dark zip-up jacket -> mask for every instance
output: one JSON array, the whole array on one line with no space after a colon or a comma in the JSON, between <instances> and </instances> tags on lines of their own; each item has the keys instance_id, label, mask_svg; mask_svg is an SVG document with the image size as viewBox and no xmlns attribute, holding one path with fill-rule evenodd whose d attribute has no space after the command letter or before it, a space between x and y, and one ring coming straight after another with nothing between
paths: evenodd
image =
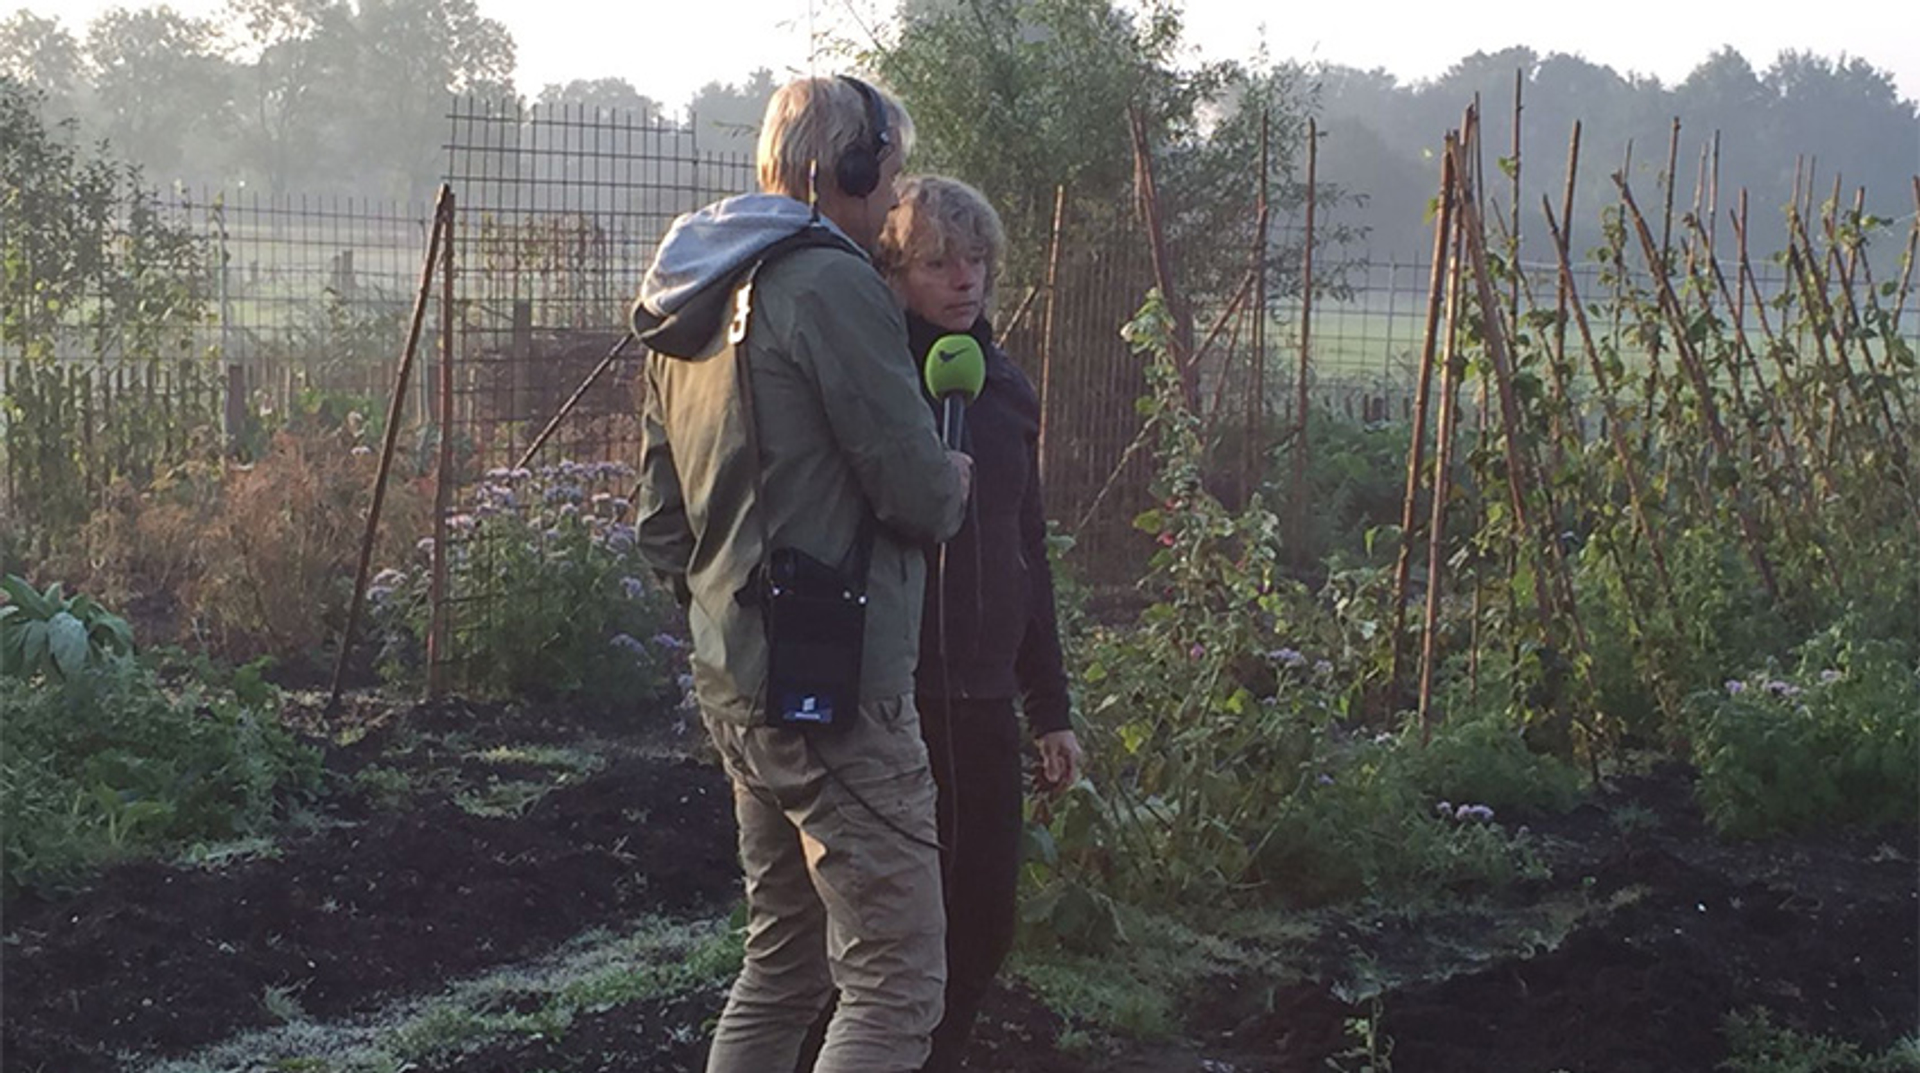
<instances>
[{"instance_id":1,"label":"dark zip-up jacket","mask_svg":"<svg viewBox=\"0 0 1920 1073\"><path fill-rule=\"evenodd\" d=\"M973 491L965 521L946 546L943 578L937 550L930 558L915 691L922 696L985 699L1021 698L1032 735L1070 728L1069 698L1056 617L1054 586L1048 556L1038 454L1040 403L1030 381L993 340L989 323L982 317L971 330L986 357L986 380L981 395L966 408L962 449L974 457ZM947 332L908 312L908 336L916 366L923 362L934 341ZM941 652L943 615L945 652Z\"/></svg>"}]
</instances>

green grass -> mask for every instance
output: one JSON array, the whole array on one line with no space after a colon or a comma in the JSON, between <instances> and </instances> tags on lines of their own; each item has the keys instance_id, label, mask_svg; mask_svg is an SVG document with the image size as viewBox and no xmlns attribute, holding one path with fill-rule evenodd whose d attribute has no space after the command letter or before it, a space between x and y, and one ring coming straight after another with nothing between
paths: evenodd
<instances>
[{"instance_id":1,"label":"green grass","mask_svg":"<svg viewBox=\"0 0 1920 1073\"><path fill-rule=\"evenodd\" d=\"M622 935L599 930L582 934L553 955L451 984L437 995L401 1000L374 1015L322 1023L309 1019L298 1003L298 985L272 988L262 996L263 1005L281 1024L244 1033L188 1057L151 1064L148 1073L223 1073L234 1069L299 1071L303 1073L398 1073L402 1070L432 1068L435 1059L515 1035L553 1035L564 1031L576 1017L600 1013L637 1001L673 997L710 987L718 988L739 969L740 937L723 921L691 921L655 918L639 922Z\"/></svg>"}]
</instances>

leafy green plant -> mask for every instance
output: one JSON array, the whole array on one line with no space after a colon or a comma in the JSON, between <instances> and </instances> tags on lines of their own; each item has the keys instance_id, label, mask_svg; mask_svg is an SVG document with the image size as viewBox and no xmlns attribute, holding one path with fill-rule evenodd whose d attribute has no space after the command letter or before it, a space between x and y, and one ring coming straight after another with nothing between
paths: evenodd
<instances>
[{"instance_id":1,"label":"leafy green plant","mask_svg":"<svg viewBox=\"0 0 1920 1073\"><path fill-rule=\"evenodd\" d=\"M686 642L671 629L679 615L638 554L624 493L633 475L624 464L565 462L532 470L499 469L489 472L465 510L450 519L449 593L454 612L452 645L467 688L481 694L537 698L569 697L607 703L625 703L672 694L684 665ZM427 601L432 541L426 538L406 566L389 568L372 579L368 592L380 658L387 676L402 679L422 670L430 610Z\"/></svg>"},{"instance_id":2,"label":"leafy green plant","mask_svg":"<svg viewBox=\"0 0 1920 1073\"><path fill-rule=\"evenodd\" d=\"M136 853L168 851L265 832L293 799L319 790L320 764L317 751L298 742L278 721L276 708L191 684L174 691L136 660L118 660L82 677L33 683L0 676L0 709L8 713L0 728L0 854L9 888L60 883L95 865Z\"/></svg>"},{"instance_id":3,"label":"leafy green plant","mask_svg":"<svg viewBox=\"0 0 1920 1073\"><path fill-rule=\"evenodd\" d=\"M31 537L41 558L86 522L93 493L121 474L142 479L184 457L191 445L207 443L198 430L218 427L219 409L207 402L208 367L178 360L193 354L192 333L204 321L212 292L202 244L188 224L160 207L138 168L82 148L71 125L48 123L42 112L43 94L8 76L0 78L0 207L0 345L8 354L7 392L0 400L1 443L18 486L35 491L12 502L9 523ZM149 386L171 384L164 406L127 391L130 371ZM119 376L120 391L107 391L112 376Z\"/></svg>"},{"instance_id":4,"label":"leafy green plant","mask_svg":"<svg viewBox=\"0 0 1920 1073\"><path fill-rule=\"evenodd\" d=\"M126 621L83 594L64 595L62 584L54 581L45 591L37 591L26 579L10 574L0 584L9 601L0 605L0 675L24 679L51 678L71 679L132 653L132 633Z\"/></svg>"},{"instance_id":5,"label":"leafy green plant","mask_svg":"<svg viewBox=\"0 0 1920 1073\"><path fill-rule=\"evenodd\" d=\"M1517 736L1467 724L1421 764L1405 755L1413 746L1395 734L1364 734L1352 725L1355 670L1376 664L1385 633L1357 626L1369 613L1368 584L1351 578L1322 599L1278 575L1279 522L1256 495L1241 511L1229 510L1207 492L1200 475L1207 448L1170 360L1165 309L1151 296L1129 331L1148 358L1152 392L1140 405L1160 445L1153 494L1161 505L1136 519L1160 543L1142 586L1155 602L1124 628L1095 625L1073 645L1081 677L1081 714L1091 758L1090 780L1056 804L1031 869L1027 921L1069 948L1098 949L1121 940L1112 905L1191 906L1279 899L1307 905L1402 889L1499 882L1535 867L1524 840L1473 811L1470 820L1436 814L1432 787L1460 787L1518 802L1564 801L1569 779L1538 776Z\"/></svg>"},{"instance_id":6,"label":"leafy green plant","mask_svg":"<svg viewBox=\"0 0 1920 1073\"><path fill-rule=\"evenodd\" d=\"M1801 1032L1777 1023L1766 1009L1757 1007L1728 1013L1722 1025L1731 1053L1720 1067L1735 1073L1912 1073L1920 1068L1920 1037L1911 1037L1884 1052L1875 1054L1854 1043Z\"/></svg>"},{"instance_id":7,"label":"leafy green plant","mask_svg":"<svg viewBox=\"0 0 1920 1073\"><path fill-rule=\"evenodd\" d=\"M1693 735L1693 756L1700 773L1698 793L1710 821L1727 833L1754 836L1836 823L1883 823L1909 817L1920 783L1920 673L1911 652L1893 641L1860 637L1843 621L1802 645L1793 670L1768 667L1691 696L1688 707Z\"/></svg>"}]
</instances>

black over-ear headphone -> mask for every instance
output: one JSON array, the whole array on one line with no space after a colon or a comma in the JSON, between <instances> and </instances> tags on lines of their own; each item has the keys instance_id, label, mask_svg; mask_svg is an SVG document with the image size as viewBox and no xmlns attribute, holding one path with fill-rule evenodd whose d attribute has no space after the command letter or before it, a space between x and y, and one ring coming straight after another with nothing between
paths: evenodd
<instances>
[{"instance_id":1,"label":"black over-ear headphone","mask_svg":"<svg viewBox=\"0 0 1920 1073\"><path fill-rule=\"evenodd\" d=\"M867 119L867 135L841 154L835 165L835 176L840 190L850 196L863 198L873 193L879 186L882 160L891 147L891 134L887 122L886 111L877 92L864 81L842 74L839 79L850 84L860 93L866 105Z\"/></svg>"}]
</instances>

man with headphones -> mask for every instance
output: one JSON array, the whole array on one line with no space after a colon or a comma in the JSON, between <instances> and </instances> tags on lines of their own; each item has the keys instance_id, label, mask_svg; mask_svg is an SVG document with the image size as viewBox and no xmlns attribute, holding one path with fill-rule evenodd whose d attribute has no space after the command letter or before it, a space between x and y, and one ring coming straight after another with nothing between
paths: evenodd
<instances>
[{"instance_id":1,"label":"man with headphones","mask_svg":"<svg viewBox=\"0 0 1920 1073\"><path fill-rule=\"evenodd\" d=\"M902 312L868 258L889 212L913 127L897 101L855 78L801 79L778 90L768 105L757 152L760 192L724 200L677 219L663 240L633 308L634 330L648 347L638 527L642 552L688 607L695 696L733 786L748 913L744 963L716 1028L707 1068L712 1073L782 1073L793 1068L809 1028L837 991L837 1001L815 1069L821 1073L885 1073L919 1068L943 1009L944 923L933 782L913 697L924 586L924 546L949 538L962 523L971 461L944 449L915 379ZM783 562L833 580L818 622L804 612L795 623ZM821 666L846 667L841 682L819 683Z\"/></svg>"}]
</instances>

